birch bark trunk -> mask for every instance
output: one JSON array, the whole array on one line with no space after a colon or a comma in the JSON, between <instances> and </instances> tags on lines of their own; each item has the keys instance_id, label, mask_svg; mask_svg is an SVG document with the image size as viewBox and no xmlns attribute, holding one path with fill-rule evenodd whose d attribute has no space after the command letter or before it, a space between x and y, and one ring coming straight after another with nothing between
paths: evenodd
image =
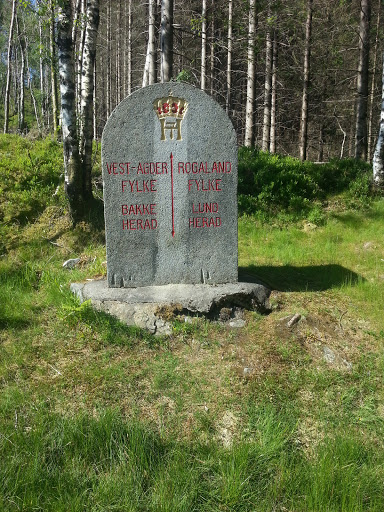
<instances>
[{"instance_id":1,"label":"birch bark trunk","mask_svg":"<svg viewBox=\"0 0 384 512\"><path fill-rule=\"evenodd\" d=\"M300 135L300 145L299 143L300 159L303 161L307 159L307 149L308 127L308 91L310 83L310 60L311 42L312 22L313 0L308 0L307 5L307 16L306 25L305 46L304 54L303 77L303 84L302 101L301 112Z\"/></svg>"},{"instance_id":2,"label":"birch bark trunk","mask_svg":"<svg viewBox=\"0 0 384 512\"><path fill-rule=\"evenodd\" d=\"M249 0L249 15L248 38L248 48L247 55L248 59L247 74L247 85L246 108L245 135L244 145L249 147L252 146L254 138L254 113L255 91L255 36L256 14L256 4L255 0Z\"/></svg>"},{"instance_id":3,"label":"birch bark trunk","mask_svg":"<svg viewBox=\"0 0 384 512\"><path fill-rule=\"evenodd\" d=\"M384 185L384 51L383 53L383 58L382 81L382 94L381 113L379 131L378 137L375 150L373 157L373 179L376 186L383 187Z\"/></svg>"},{"instance_id":4,"label":"birch bark trunk","mask_svg":"<svg viewBox=\"0 0 384 512\"><path fill-rule=\"evenodd\" d=\"M96 52L96 44L99 21L99 0L88 0L86 12L86 26L84 42L84 49L82 59L81 98L80 132L79 143L79 147L80 159L82 164L83 184L83 198L88 201L92 196L91 178L92 162L93 122L93 103L94 81L94 67Z\"/></svg>"},{"instance_id":5,"label":"birch bark trunk","mask_svg":"<svg viewBox=\"0 0 384 512\"><path fill-rule=\"evenodd\" d=\"M9 107L10 91L11 69L12 40L15 22L17 8L17 4L16 0L13 0L11 20L10 23L8 42L7 68L6 86L5 90L4 113L4 133L8 133L9 127Z\"/></svg>"},{"instance_id":6,"label":"birch bark trunk","mask_svg":"<svg viewBox=\"0 0 384 512\"><path fill-rule=\"evenodd\" d=\"M271 101L272 79L272 70L273 48L271 31L271 27L272 26L268 25L266 36L266 41L265 52L266 56L265 65L264 100L263 126L262 139L262 151L268 152L269 148L270 138L271 116ZM270 3L269 5L268 14L268 18L270 18Z\"/></svg>"},{"instance_id":7,"label":"birch bark trunk","mask_svg":"<svg viewBox=\"0 0 384 512\"><path fill-rule=\"evenodd\" d=\"M277 88L277 64L278 54L277 37L277 33L275 29L273 37L273 57L272 70L271 93L271 113L270 136L270 147L269 149L270 153L275 153L276 149L276 116Z\"/></svg>"},{"instance_id":8,"label":"birch bark trunk","mask_svg":"<svg viewBox=\"0 0 384 512\"><path fill-rule=\"evenodd\" d=\"M55 20L54 5L53 0L50 0L50 31L49 29L50 37L50 48L51 70L51 80L52 102L52 119L54 135L57 136L58 128L58 89L57 84L56 61L56 56L55 33Z\"/></svg>"},{"instance_id":9,"label":"birch bark trunk","mask_svg":"<svg viewBox=\"0 0 384 512\"><path fill-rule=\"evenodd\" d=\"M149 0L148 10L148 40L146 58L144 70L143 77L142 87L152 84L156 82L156 48L155 25L155 20L156 4L155 0Z\"/></svg>"},{"instance_id":10,"label":"birch bark trunk","mask_svg":"<svg viewBox=\"0 0 384 512\"><path fill-rule=\"evenodd\" d=\"M202 0L202 13L201 36L201 73L200 88L205 91L206 85L206 48L207 44L206 21L206 0Z\"/></svg>"},{"instance_id":11,"label":"birch bark trunk","mask_svg":"<svg viewBox=\"0 0 384 512\"><path fill-rule=\"evenodd\" d=\"M57 40L59 64L60 87L61 99L62 127L64 161L65 191L69 201L70 214L74 222L77 222L83 213L83 198L82 175L79 155L77 135L74 60L71 25L71 0L63 0L60 5L58 12L58 36Z\"/></svg>"},{"instance_id":12,"label":"birch bark trunk","mask_svg":"<svg viewBox=\"0 0 384 512\"><path fill-rule=\"evenodd\" d=\"M355 139L355 159L367 159L367 112L368 94L369 72L369 38L370 24L371 4L370 0L361 0L360 5L360 17L359 40L359 56L357 82L356 124Z\"/></svg>"},{"instance_id":13,"label":"birch bark trunk","mask_svg":"<svg viewBox=\"0 0 384 512\"><path fill-rule=\"evenodd\" d=\"M161 42L160 46L161 56L161 83L168 82L171 80L173 72L173 0L162 0L161 5Z\"/></svg>"},{"instance_id":14,"label":"birch bark trunk","mask_svg":"<svg viewBox=\"0 0 384 512\"><path fill-rule=\"evenodd\" d=\"M373 115L374 99L376 83L377 63L378 52L379 36L380 25L381 11L381 0L379 0L377 10L376 33L375 40L373 61L372 68L371 88L370 93L370 97L368 119L367 151L367 161L371 163L372 154L373 138L372 133Z\"/></svg>"},{"instance_id":15,"label":"birch bark trunk","mask_svg":"<svg viewBox=\"0 0 384 512\"><path fill-rule=\"evenodd\" d=\"M233 15L233 0L228 0L228 28L227 43L228 47L227 52L227 61L226 84L226 111L228 115L231 107L231 96L232 80L231 82L232 74L232 57L233 35L232 29Z\"/></svg>"},{"instance_id":16,"label":"birch bark trunk","mask_svg":"<svg viewBox=\"0 0 384 512\"><path fill-rule=\"evenodd\" d=\"M18 129L19 133L23 134L25 127L25 89L24 85L25 71L25 34L20 32L20 27L18 17L17 15L16 17L17 33L19 41L20 49L20 57L21 61L19 78L20 84L19 96L18 107Z\"/></svg>"}]
</instances>

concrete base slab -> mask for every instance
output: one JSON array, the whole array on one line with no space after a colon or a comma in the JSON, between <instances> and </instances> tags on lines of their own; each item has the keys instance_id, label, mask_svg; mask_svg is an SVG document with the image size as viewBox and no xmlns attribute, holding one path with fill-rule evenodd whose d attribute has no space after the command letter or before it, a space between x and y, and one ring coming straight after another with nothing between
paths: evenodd
<instances>
[{"instance_id":1,"label":"concrete base slab","mask_svg":"<svg viewBox=\"0 0 384 512\"><path fill-rule=\"evenodd\" d=\"M89 300L95 309L111 314L127 324L144 328L155 334L169 334L171 330L170 318L175 314L201 314L213 319L223 317L222 311L233 320L234 312L238 308L262 312L268 312L270 290L262 284L242 282L217 285L198 284L194 285L182 284L172 284L160 286L149 286L134 288L109 288L106 280L95 280L82 283L71 283L71 291L78 296L81 302Z\"/></svg>"}]
</instances>

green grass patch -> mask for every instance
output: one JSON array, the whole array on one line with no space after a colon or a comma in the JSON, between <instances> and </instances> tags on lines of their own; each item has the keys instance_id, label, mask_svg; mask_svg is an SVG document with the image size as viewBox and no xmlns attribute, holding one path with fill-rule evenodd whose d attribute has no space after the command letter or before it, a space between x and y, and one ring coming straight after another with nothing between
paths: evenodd
<instances>
[{"instance_id":1,"label":"green grass patch","mask_svg":"<svg viewBox=\"0 0 384 512\"><path fill-rule=\"evenodd\" d=\"M62 191L54 196L62 170L60 146L49 140L29 141L16 136L0 136L0 235L0 509L6 511L210 511L381 512L384 508L383 480L384 466L383 308L384 300L384 201L370 193L370 168L349 160L318 165L242 149L240 153L240 176L239 263L245 279L261 280L271 286L273 312L267 316L246 313L247 326L235 329L199 318L175 320L171 336L163 339L127 325L78 301L69 291L69 283L105 275L105 249L99 202L92 218L72 229ZM80 256L81 262L73 271L62 268L64 260ZM292 328L287 323L295 312L302 317Z\"/></svg>"}]
</instances>

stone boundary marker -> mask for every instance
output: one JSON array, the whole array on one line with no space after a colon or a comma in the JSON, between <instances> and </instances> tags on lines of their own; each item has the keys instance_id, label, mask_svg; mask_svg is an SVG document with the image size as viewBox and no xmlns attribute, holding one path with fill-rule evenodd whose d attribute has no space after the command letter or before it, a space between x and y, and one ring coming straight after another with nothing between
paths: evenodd
<instances>
[{"instance_id":1,"label":"stone boundary marker","mask_svg":"<svg viewBox=\"0 0 384 512\"><path fill-rule=\"evenodd\" d=\"M236 283L238 278L237 201L237 151L236 134L228 116L218 104L204 92L190 85L179 83L153 84L139 90L123 100L112 113L104 129L102 140L102 162L106 231L108 287L129 288L153 285L182 284L209 284Z\"/></svg>"},{"instance_id":2,"label":"stone boundary marker","mask_svg":"<svg viewBox=\"0 0 384 512\"><path fill-rule=\"evenodd\" d=\"M102 163L107 255L107 279L72 284L71 289L81 301L90 300L94 308L112 315L129 325L136 325L156 334L171 334L170 314L185 315L186 322L190 315L204 315L209 318L228 322L230 326L241 327L245 322L241 317L243 308L268 312L270 290L258 283L238 283L237 184L237 152L236 135L230 120L220 106L204 92L189 85L176 83L154 85L138 90L118 105L107 122L102 136Z\"/></svg>"}]
</instances>

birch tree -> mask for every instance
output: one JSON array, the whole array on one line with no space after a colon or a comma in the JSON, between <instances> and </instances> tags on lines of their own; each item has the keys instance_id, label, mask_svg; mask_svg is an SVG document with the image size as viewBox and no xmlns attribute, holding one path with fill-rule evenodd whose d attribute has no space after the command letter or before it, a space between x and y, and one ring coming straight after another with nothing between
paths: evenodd
<instances>
[{"instance_id":1,"label":"birch tree","mask_svg":"<svg viewBox=\"0 0 384 512\"><path fill-rule=\"evenodd\" d=\"M262 151L269 151L271 119L271 101L272 79L272 71L273 49L272 37L271 14L271 7L269 2L268 8L267 31L266 35L265 54L266 54L265 61L265 72L264 95L264 112L263 121L262 144Z\"/></svg>"},{"instance_id":2,"label":"birch tree","mask_svg":"<svg viewBox=\"0 0 384 512\"><path fill-rule=\"evenodd\" d=\"M357 81L356 125L355 138L355 159L367 159L367 111L368 95L369 73L369 36L370 26L371 4L371 0L361 0L360 5L360 17L359 40L359 55Z\"/></svg>"},{"instance_id":3,"label":"birch tree","mask_svg":"<svg viewBox=\"0 0 384 512\"><path fill-rule=\"evenodd\" d=\"M377 142L373 158L373 179L376 186L383 187L384 185L384 51L383 53L382 83L382 90L381 113L379 131Z\"/></svg>"},{"instance_id":4,"label":"birch tree","mask_svg":"<svg viewBox=\"0 0 384 512\"><path fill-rule=\"evenodd\" d=\"M9 31L8 43L7 66L6 84L5 91L4 114L4 133L8 133L9 125L9 106L10 92L11 70L11 61L12 45L12 41L15 23L17 7L17 1L13 0L12 8L12 12Z\"/></svg>"},{"instance_id":5,"label":"birch tree","mask_svg":"<svg viewBox=\"0 0 384 512\"><path fill-rule=\"evenodd\" d=\"M247 66L247 88L246 105L245 128L245 137L244 144L249 147L252 146L254 135L254 113L255 91L255 36L256 14L256 0L249 0L249 12L248 35Z\"/></svg>"},{"instance_id":6,"label":"birch tree","mask_svg":"<svg viewBox=\"0 0 384 512\"><path fill-rule=\"evenodd\" d=\"M273 37L273 57L272 68L271 91L271 110L270 133L270 144L269 151L274 154L276 150L276 116L277 86L277 63L278 53L277 36L277 32L275 29Z\"/></svg>"},{"instance_id":7,"label":"birch tree","mask_svg":"<svg viewBox=\"0 0 384 512\"><path fill-rule=\"evenodd\" d=\"M20 87L18 103L18 129L19 133L23 133L25 126L25 89L24 85L25 77L25 66L26 54L25 33L24 29L22 33L20 30L19 16L16 16L16 23L18 39L19 43L21 64L20 64L19 79Z\"/></svg>"},{"instance_id":8,"label":"birch tree","mask_svg":"<svg viewBox=\"0 0 384 512\"><path fill-rule=\"evenodd\" d=\"M168 82L171 80L173 72L173 0L162 0L161 5L161 39L160 43L161 61L161 83Z\"/></svg>"},{"instance_id":9,"label":"birch tree","mask_svg":"<svg viewBox=\"0 0 384 512\"><path fill-rule=\"evenodd\" d=\"M87 0L87 20L82 67L80 134L77 133L74 55L72 36L72 17L71 0L62 0L59 7L58 24L58 37L57 44L58 48L60 83L62 123L65 181L65 189L69 202L71 216L74 223L83 218L87 211L87 206L92 198L90 166L91 162L93 125L92 121L93 89L93 76L95 49L99 12L99 0Z\"/></svg>"},{"instance_id":10,"label":"birch tree","mask_svg":"<svg viewBox=\"0 0 384 512\"><path fill-rule=\"evenodd\" d=\"M226 83L226 111L228 115L231 107L231 103L232 73L232 59L233 37L233 32L232 28L233 22L233 0L228 0L228 23L227 46L227 60Z\"/></svg>"},{"instance_id":11,"label":"birch tree","mask_svg":"<svg viewBox=\"0 0 384 512\"><path fill-rule=\"evenodd\" d=\"M155 24L156 2L155 0L149 0L148 9L148 39L146 57L143 76L142 87L152 84L156 82L156 37Z\"/></svg>"},{"instance_id":12,"label":"birch tree","mask_svg":"<svg viewBox=\"0 0 384 512\"><path fill-rule=\"evenodd\" d=\"M310 81L310 67L311 45L312 22L313 0L307 0L307 16L305 30L305 46L304 53L303 76L303 84L302 99L301 112L300 135L300 143L299 148L300 154L300 158L303 162L307 157L307 145L308 123L308 92Z\"/></svg>"},{"instance_id":13,"label":"birch tree","mask_svg":"<svg viewBox=\"0 0 384 512\"><path fill-rule=\"evenodd\" d=\"M82 61L81 94L80 125L79 150L83 176L83 197L89 200L92 196L91 178L92 162L93 121L93 103L94 81L94 67L96 51L96 44L99 21L99 0L88 0L86 11L86 23Z\"/></svg>"},{"instance_id":14,"label":"birch tree","mask_svg":"<svg viewBox=\"0 0 384 512\"><path fill-rule=\"evenodd\" d=\"M201 73L200 88L205 91L206 85L206 58L207 36L206 10L207 10L206 0L202 0L202 4L201 27Z\"/></svg>"},{"instance_id":15,"label":"birch tree","mask_svg":"<svg viewBox=\"0 0 384 512\"><path fill-rule=\"evenodd\" d=\"M51 68L50 66L51 74L51 80L52 102L52 110L53 128L54 134L57 134L58 128L58 89L57 84L56 61L56 56L55 33L55 18L54 5L53 0L50 0L50 26L49 30L50 38L50 50Z\"/></svg>"}]
</instances>

